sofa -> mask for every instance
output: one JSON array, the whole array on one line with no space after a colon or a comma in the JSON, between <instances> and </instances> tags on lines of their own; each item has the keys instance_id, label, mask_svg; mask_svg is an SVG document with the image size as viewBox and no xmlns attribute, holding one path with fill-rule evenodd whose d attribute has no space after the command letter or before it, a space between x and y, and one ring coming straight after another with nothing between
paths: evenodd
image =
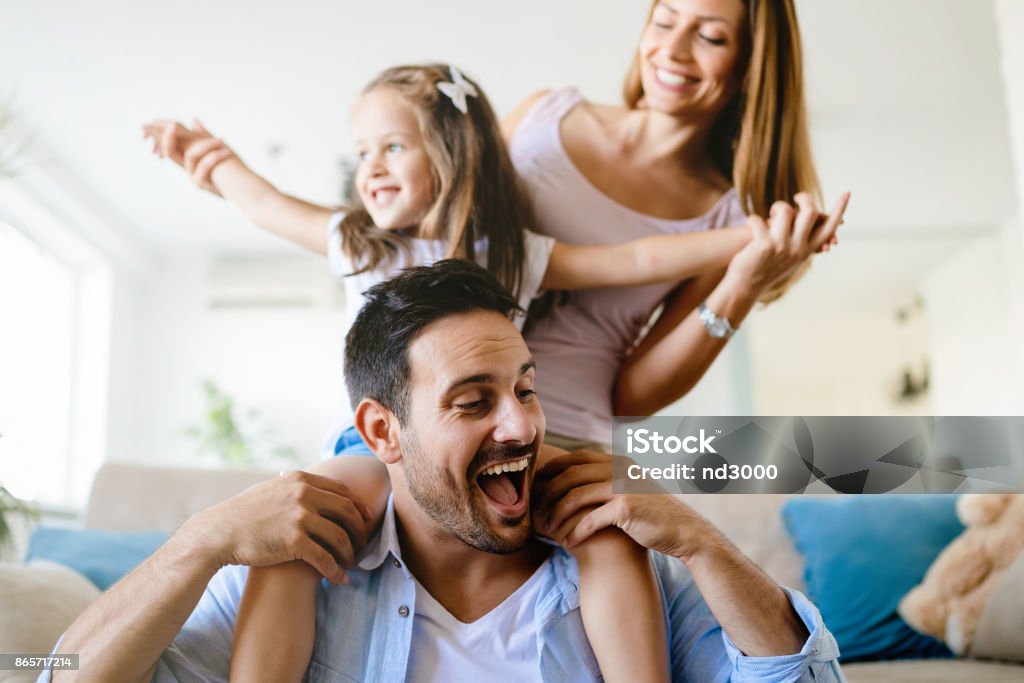
<instances>
[{"instance_id":1,"label":"sofa","mask_svg":"<svg viewBox=\"0 0 1024 683\"><path fill-rule=\"evenodd\" d=\"M102 529L120 532L162 531L170 533L192 514L267 478L275 476L276 472L240 470L206 470L187 468L167 468L127 463L107 463L101 467L95 478L83 520L85 529ZM781 511L789 495L688 495L681 498L710 520L748 556L780 584L804 590L803 561L784 529ZM886 681L997 683L1024 680L1024 665L960 659L939 659L856 663L843 666L849 682L870 683ZM69 613L67 609L45 630L34 635L39 641L32 648L13 651L49 651L55 638L99 591L87 592L84 588L76 593L75 608ZM30 584L43 593L49 577L62 568L45 564L23 568L25 572L34 572ZM18 678L12 672L0 672L0 681L35 680L31 677ZM0 627L0 651L12 651L3 639L4 631ZM22 649L29 645L23 641L16 644ZM75 577L63 576L61 580L68 581Z\"/></svg>"}]
</instances>

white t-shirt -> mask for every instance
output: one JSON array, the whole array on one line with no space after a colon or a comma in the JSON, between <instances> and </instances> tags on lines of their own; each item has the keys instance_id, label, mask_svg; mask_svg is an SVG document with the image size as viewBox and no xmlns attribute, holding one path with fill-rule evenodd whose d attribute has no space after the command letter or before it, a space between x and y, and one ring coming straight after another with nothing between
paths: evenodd
<instances>
[{"instance_id":1,"label":"white t-shirt","mask_svg":"<svg viewBox=\"0 0 1024 683\"><path fill-rule=\"evenodd\" d=\"M475 683L498 680L504 683L535 682L540 680L540 658L535 617L535 605L540 596L541 578L547 559L533 575L498 606L474 622L467 624L456 619L417 582L412 642L406 680L410 682L445 681ZM500 667L500 674L496 675L496 667Z\"/></svg>"},{"instance_id":2,"label":"white t-shirt","mask_svg":"<svg viewBox=\"0 0 1024 683\"><path fill-rule=\"evenodd\" d=\"M404 268L412 266L429 265L444 258L444 241L414 238L410 240L411 257L402 251L382 267L353 276L347 276L356 269L343 251L340 226L345 214L339 212L332 215L328 225L328 261L332 274L342 279L345 288L347 329L364 303L362 293L375 284L391 278ZM525 237L525 260L518 302L524 309L528 308L531 301L538 295L555 240L524 229ZM487 240L481 239L475 243L476 262L486 268ZM514 322L521 329L524 319L520 317Z\"/></svg>"},{"instance_id":3,"label":"white t-shirt","mask_svg":"<svg viewBox=\"0 0 1024 683\"><path fill-rule=\"evenodd\" d=\"M348 276L356 269L343 251L340 226L345 214L340 212L332 214L327 227L328 243L327 247L328 261L331 272L342 280L346 297L345 334L365 301L362 293L374 285L391 278L404 268L412 266L429 265L444 258L444 244L441 240L410 239L411 257L402 251L382 267L353 276ZM555 240L550 237L542 236L525 229L525 260L518 303L525 310L540 291L540 286L546 271ZM347 390L342 386L341 413L338 426L326 439L324 445L324 458L333 455L333 448L341 431L351 425L353 416L347 397ZM476 262L486 268L487 240L483 239L475 243ZM518 316L514 322L521 329L525 316Z\"/></svg>"}]
</instances>

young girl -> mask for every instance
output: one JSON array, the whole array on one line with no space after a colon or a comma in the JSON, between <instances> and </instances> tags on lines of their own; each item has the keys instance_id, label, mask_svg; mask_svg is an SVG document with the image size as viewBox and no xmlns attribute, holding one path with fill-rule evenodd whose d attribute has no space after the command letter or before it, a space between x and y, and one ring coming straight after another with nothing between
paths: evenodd
<instances>
[{"instance_id":1,"label":"young girl","mask_svg":"<svg viewBox=\"0 0 1024 683\"><path fill-rule=\"evenodd\" d=\"M355 179L356 206L341 212L287 196L248 169L231 150L198 125L193 131L171 122L157 122L143 128L158 153L184 166L199 185L227 198L260 226L328 257L333 272L344 277L349 315L354 317L361 304L361 292L406 266L453 257L475 259L495 273L525 307L541 289L581 289L680 280L706 270L722 268L750 240L750 227L735 227L691 235L662 235L613 246L580 247L559 243L524 229L532 223L529 207L502 141L496 118L484 94L452 66L402 66L385 71L368 85L352 110L359 161ZM605 681L652 681L668 679L668 659L661 601L646 552L618 531L598 536L573 551L579 563L581 611L584 625ZM316 589L320 576L302 564L251 570L236 627L230 676L235 680L301 680L313 647ZM340 458L321 463L315 470L345 481L379 521L387 500L385 466L370 458ZM369 452L352 427L332 442L332 452ZM833 235L824 228L816 246L826 250ZM541 464L560 451L547 447L542 449Z\"/></svg>"}]
</instances>

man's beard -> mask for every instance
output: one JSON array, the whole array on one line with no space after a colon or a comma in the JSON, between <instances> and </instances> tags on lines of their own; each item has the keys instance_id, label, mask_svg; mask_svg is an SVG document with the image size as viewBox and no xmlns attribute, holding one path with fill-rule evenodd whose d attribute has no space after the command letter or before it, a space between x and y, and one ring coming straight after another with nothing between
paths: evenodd
<instances>
[{"instance_id":1,"label":"man's beard","mask_svg":"<svg viewBox=\"0 0 1024 683\"><path fill-rule=\"evenodd\" d=\"M508 554L520 549L529 539L532 526L530 506L517 519L501 517L500 529L493 529L489 522L491 509L480 497L472 494L476 483L466 480L458 481L449 470L434 463L423 451L414 433L403 430L401 441L405 476L411 496L429 516L448 531L468 545L482 551L498 554ZM534 443L520 447L512 447L495 444L478 452L467 471L476 473L487 464L535 454L538 446ZM524 475L523 495L527 495L529 478Z\"/></svg>"}]
</instances>

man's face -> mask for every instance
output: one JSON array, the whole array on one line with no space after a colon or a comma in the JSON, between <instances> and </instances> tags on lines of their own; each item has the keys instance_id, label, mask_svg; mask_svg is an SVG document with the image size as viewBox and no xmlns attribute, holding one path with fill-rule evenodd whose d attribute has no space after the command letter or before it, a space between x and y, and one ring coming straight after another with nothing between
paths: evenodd
<instances>
[{"instance_id":1,"label":"man's face","mask_svg":"<svg viewBox=\"0 0 1024 683\"><path fill-rule=\"evenodd\" d=\"M536 465L537 451L544 437L545 419L534 389L534 364L522 336L512 323L498 313L482 311L450 316L430 325L418 335L408 350L411 371L408 421L401 431L402 460L406 484L413 499L436 523L472 547L491 553L510 553L522 547L531 534L529 491Z\"/></svg>"}]
</instances>

